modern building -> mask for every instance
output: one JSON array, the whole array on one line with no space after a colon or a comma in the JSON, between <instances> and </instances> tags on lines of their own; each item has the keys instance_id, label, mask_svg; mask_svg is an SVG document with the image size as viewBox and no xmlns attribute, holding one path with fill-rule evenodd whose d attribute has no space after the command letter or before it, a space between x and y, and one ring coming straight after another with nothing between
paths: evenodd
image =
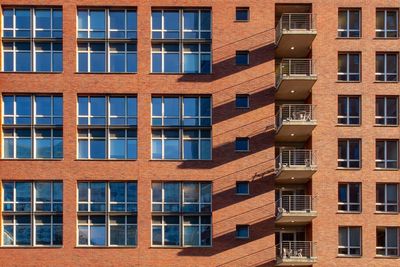
<instances>
[{"instance_id":1,"label":"modern building","mask_svg":"<svg viewBox=\"0 0 400 267\"><path fill-rule=\"evenodd\" d=\"M190 1L156 0L74 1L0 0L1 11L0 134L0 207L0 266L341 266L400 266L399 84L399 2L388 0L321 0L271 1L237 0Z\"/></svg>"}]
</instances>

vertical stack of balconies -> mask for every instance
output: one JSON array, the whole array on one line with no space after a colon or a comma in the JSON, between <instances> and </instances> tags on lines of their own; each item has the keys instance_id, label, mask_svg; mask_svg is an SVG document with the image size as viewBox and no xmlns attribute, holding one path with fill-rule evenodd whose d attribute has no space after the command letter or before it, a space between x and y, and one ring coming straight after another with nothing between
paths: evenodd
<instances>
[{"instance_id":1,"label":"vertical stack of balconies","mask_svg":"<svg viewBox=\"0 0 400 267\"><path fill-rule=\"evenodd\" d=\"M311 135L317 124L315 113L318 109L312 104L311 95L312 88L317 79L312 58L312 43L316 36L315 16L311 11L311 6L305 5L276 5L276 48L275 52L276 68L276 119L275 123L276 133L275 139L276 151L276 161L275 165L276 177L276 244L277 248L276 257L276 266L309 266L316 262L316 244L312 241L311 230L312 219L317 216L315 209L316 200L312 193L312 175L317 171L317 154L312 148Z\"/></svg>"}]
</instances>

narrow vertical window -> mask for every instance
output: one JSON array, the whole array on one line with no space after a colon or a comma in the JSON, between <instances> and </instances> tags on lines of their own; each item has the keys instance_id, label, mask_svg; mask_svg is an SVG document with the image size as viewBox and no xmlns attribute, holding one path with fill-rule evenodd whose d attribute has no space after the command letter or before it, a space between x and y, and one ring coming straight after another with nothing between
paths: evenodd
<instances>
[{"instance_id":1,"label":"narrow vertical window","mask_svg":"<svg viewBox=\"0 0 400 267\"><path fill-rule=\"evenodd\" d=\"M361 76L360 72L361 68L361 54L359 53L339 53L338 60L338 80L341 81L351 82L352 81L359 81L361 80Z\"/></svg>"},{"instance_id":2,"label":"narrow vertical window","mask_svg":"<svg viewBox=\"0 0 400 267\"><path fill-rule=\"evenodd\" d=\"M398 125L399 114L398 97L396 96L378 96L376 97L375 114L375 123L378 125Z\"/></svg>"},{"instance_id":3,"label":"narrow vertical window","mask_svg":"<svg viewBox=\"0 0 400 267\"><path fill-rule=\"evenodd\" d=\"M361 166L361 141L357 139L339 139L338 144L338 167L341 168L360 168Z\"/></svg>"},{"instance_id":4,"label":"narrow vertical window","mask_svg":"<svg viewBox=\"0 0 400 267\"><path fill-rule=\"evenodd\" d=\"M361 36L361 11L358 9L339 9L338 18L338 37L347 38L356 38Z\"/></svg>"},{"instance_id":5,"label":"narrow vertical window","mask_svg":"<svg viewBox=\"0 0 400 267\"><path fill-rule=\"evenodd\" d=\"M361 97L359 96L339 96L338 99L338 124L347 125L360 125L361 121L360 117L361 111Z\"/></svg>"},{"instance_id":6,"label":"narrow vertical window","mask_svg":"<svg viewBox=\"0 0 400 267\"><path fill-rule=\"evenodd\" d=\"M345 256L361 256L361 227L339 227L339 238L338 255Z\"/></svg>"},{"instance_id":7,"label":"narrow vertical window","mask_svg":"<svg viewBox=\"0 0 400 267\"><path fill-rule=\"evenodd\" d=\"M398 54L396 53L377 53L376 56L376 74L375 72L376 81L387 82L397 82L398 80Z\"/></svg>"}]
</instances>

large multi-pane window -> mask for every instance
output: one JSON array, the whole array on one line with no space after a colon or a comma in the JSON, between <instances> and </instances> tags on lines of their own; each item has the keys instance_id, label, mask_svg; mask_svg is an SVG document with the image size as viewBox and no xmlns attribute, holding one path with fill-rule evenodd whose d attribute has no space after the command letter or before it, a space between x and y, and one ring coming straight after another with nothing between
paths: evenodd
<instances>
[{"instance_id":1,"label":"large multi-pane window","mask_svg":"<svg viewBox=\"0 0 400 267\"><path fill-rule=\"evenodd\" d=\"M99 182L78 182L78 246L136 246L137 242L137 182Z\"/></svg>"},{"instance_id":2,"label":"large multi-pane window","mask_svg":"<svg viewBox=\"0 0 400 267\"><path fill-rule=\"evenodd\" d=\"M359 125L361 121L360 122L361 106L361 100L360 96L339 96L338 99L338 124L347 125Z\"/></svg>"},{"instance_id":3,"label":"large multi-pane window","mask_svg":"<svg viewBox=\"0 0 400 267\"><path fill-rule=\"evenodd\" d=\"M388 82L398 81L398 54L396 53L377 53L376 56L376 71L375 75L377 81Z\"/></svg>"},{"instance_id":4,"label":"large multi-pane window","mask_svg":"<svg viewBox=\"0 0 400 267\"><path fill-rule=\"evenodd\" d=\"M376 210L380 212L398 212L399 204L398 188L398 184L394 183L379 183L377 184L376 185Z\"/></svg>"},{"instance_id":5,"label":"large multi-pane window","mask_svg":"<svg viewBox=\"0 0 400 267\"><path fill-rule=\"evenodd\" d=\"M151 71L154 73L211 73L211 10L207 9L165 9L167 10L154 9L152 13L152 58Z\"/></svg>"},{"instance_id":6,"label":"large multi-pane window","mask_svg":"<svg viewBox=\"0 0 400 267\"><path fill-rule=\"evenodd\" d=\"M77 72L112 73L133 73L137 72L137 12L133 9L78 9L78 30L77 34L78 40L78 63Z\"/></svg>"},{"instance_id":7,"label":"large multi-pane window","mask_svg":"<svg viewBox=\"0 0 400 267\"><path fill-rule=\"evenodd\" d=\"M62 234L63 224L62 212L63 208L63 185L61 181L39 181L31 182L25 181L3 181L2 217L3 221L2 228L2 246L60 246L64 243Z\"/></svg>"},{"instance_id":8,"label":"large multi-pane window","mask_svg":"<svg viewBox=\"0 0 400 267\"><path fill-rule=\"evenodd\" d=\"M376 255L379 256L390 256L395 257L400 255L399 252L399 227L377 227L376 232Z\"/></svg>"},{"instance_id":9,"label":"large multi-pane window","mask_svg":"<svg viewBox=\"0 0 400 267\"><path fill-rule=\"evenodd\" d=\"M60 72L63 70L62 59L63 55L62 42L62 10L59 8L41 8L5 8L2 10L3 16L3 29L2 33L3 41L3 71L14 72Z\"/></svg>"},{"instance_id":10,"label":"large multi-pane window","mask_svg":"<svg viewBox=\"0 0 400 267\"><path fill-rule=\"evenodd\" d=\"M212 140L211 135L211 97L207 96L154 96L152 99L152 159L169 160L207 160L211 159Z\"/></svg>"},{"instance_id":11,"label":"large multi-pane window","mask_svg":"<svg viewBox=\"0 0 400 267\"><path fill-rule=\"evenodd\" d=\"M397 169L398 167L398 140L377 140L376 143L376 168L383 169Z\"/></svg>"},{"instance_id":12,"label":"large multi-pane window","mask_svg":"<svg viewBox=\"0 0 400 267\"><path fill-rule=\"evenodd\" d=\"M338 58L338 80L341 81L353 82L354 81L360 81L361 79L361 54L359 53L355 53L351 52L353 53L339 53Z\"/></svg>"},{"instance_id":13,"label":"large multi-pane window","mask_svg":"<svg viewBox=\"0 0 400 267\"><path fill-rule=\"evenodd\" d=\"M398 37L398 10L394 9L378 9L376 12L376 37L387 38L394 38Z\"/></svg>"},{"instance_id":14,"label":"large multi-pane window","mask_svg":"<svg viewBox=\"0 0 400 267\"><path fill-rule=\"evenodd\" d=\"M360 212L361 210L361 184L359 183L340 183L338 189L338 211L353 212Z\"/></svg>"},{"instance_id":15,"label":"large multi-pane window","mask_svg":"<svg viewBox=\"0 0 400 267\"><path fill-rule=\"evenodd\" d=\"M338 254L342 256L361 256L361 227L339 227L339 239Z\"/></svg>"},{"instance_id":16,"label":"large multi-pane window","mask_svg":"<svg viewBox=\"0 0 400 267\"><path fill-rule=\"evenodd\" d=\"M339 9L338 28L338 37L347 38L356 38L361 36L361 11L358 9Z\"/></svg>"},{"instance_id":17,"label":"large multi-pane window","mask_svg":"<svg viewBox=\"0 0 400 267\"><path fill-rule=\"evenodd\" d=\"M137 158L137 100L136 96L126 96L122 95L108 96L78 96L78 159L116 159L125 160Z\"/></svg>"},{"instance_id":18,"label":"large multi-pane window","mask_svg":"<svg viewBox=\"0 0 400 267\"><path fill-rule=\"evenodd\" d=\"M152 185L152 246L171 246L198 247L211 246L212 232L211 211L212 213L212 186L210 182L154 182Z\"/></svg>"},{"instance_id":19,"label":"large multi-pane window","mask_svg":"<svg viewBox=\"0 0 400 267\"><path fill-rule=\"evenodd\" d=\"M338 144L338 167L341 168L360 168L361 166L361 140L357 139L339 139Z\"/></svg>"},{"instance_id":20,"label":"large multi-pane window","mask_svg":"<svg viewBox=\"0 0 400 267\"><path fill-rule=\"evenodd\" d=\"M63 107L62 96L58 95L3 95L3 126L3 159L21 159L25 158L42 159L58 159L63 157Z\"/></svg>"},{"instance_id":21,"label":"large multi-pane window","mask_svg":"<svg viewBox=\"0 0 400 267\"><path fill-rule=\"evenodd\" d=\"M398 113L399 115L398 106L398 97L396 96L377 96L376 99L376 108L375 123L378 125L398 125Z\"/></svg>"}]
</instances>

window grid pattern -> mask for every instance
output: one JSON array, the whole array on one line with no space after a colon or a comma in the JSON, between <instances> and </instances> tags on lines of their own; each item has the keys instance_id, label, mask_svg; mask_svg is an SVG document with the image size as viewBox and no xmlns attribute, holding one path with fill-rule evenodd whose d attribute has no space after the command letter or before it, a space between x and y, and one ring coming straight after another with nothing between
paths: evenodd
<instances>
[{"instance_id":1,"label":"window grid pattern","mask_svg":"<svg viewBox=\"0 0 400 267\"><path fill-rule=\"evenodd\" d=\"M2 246L62 246L62 230L63 224L62 220L63 202L63 186L62 182L37 181L36 182L18 181L3 181L3 202L2 206L3 224L2 234L3 232Z\"/></svg>"},{"instance_id":2,"label":"window grid pattern","mask_svg":"<svg viewBox=\"0 0 400 267\"><path fill-rule=\"evenodd\" d=\"M78 96L78 159L113 159L128 160L137 158L137 96L125 96L121 95L109 96L102 96Z\"/></svg>"},{"instance_id":3,"label":"window grid pattern","mask_svg":"<svg viewBox=\"0 0 400 267\"><path fill-rule=\"evenodd\" d=\"M376 232L376 255L379 256L394 257L399 256L399 228L397 227L377 227Z\"/></svg>"},{"instance_id":4,"label":"window grid pattern","mask_svg":"<svg viewBox=\"0 0 400 267\"><path fill-rule=\"evenodd\" d=\"M380 183L376 185L376 211L381 212L398 212L399 199L398 198L398 184L383 184Z\"/></svg>"},{"instance_id":5,"label":"window grid pattern","mask_svg":"<svg viewBox=\"0 0 400 267\"><path fill-rule=\"evenodd\" d=\"M158 10L156 9L152 11L152 54L151 71L154 73L189 73L193 74L200 73L211 73L211 11L207 9L194 9Z\"/></svg>"},{"instance_id":6,"label":"window grid pattern","mask_svg":"<svg viewBox=\"0 0 400 267\"><path fill-rule=\"evenodd\" d=\"M37 159L58 159L63 157L63 107L62 96L54 95L3 95L3 158L8 159L26 158Z\"/></svg>"},{"instance_id":7,"label":"window grid pattern","mask_svg":"<svg viewBox=\"0 0 400 267\"><path fill-rule=\"evenodd\" d=\"M137 73L137 12L133 9L78 9L78 34L77 72L108 73Z\"/></svg>"},{"instance_id":8,"label":"window grid pattern","mask_svg":"<svg viewBox=\"0 0 400 267\"><path fill-rule=\"evenodd\" d=\"M211 221L212 203L211 197L212 193L211 183L207 182L153 182L152 187L152 246L198 247L211 246L211 233L212 225Z\"/></svg>"},{"instance_id":9,"label":"window grid pattern","mask_svg":"<svg viewBox=\"0 0 400 267\"><path fill-rule=\"evenodd\" d=\"M351 212L361 212L361 184L357 183L347 183L345 184L339 184L338 199L338 210L340 211Z\"/></svg>"},{"instance_id":10,"label":"window grid pattern","mask_svg":"<svg viewBox=\"0 0 400 267\"><path fill-rule=\"evenodd\" d=\"M338 124L347 125L359 125L361 121L360 119L361 109L361 101L360 96L339 96L338 101Z\"/></svg>"},{"instance_id":11,"label":"window grid pattern","mask_svg":"<svg viewBox=\"0 0 400 267\"><path fill-rule=\"evenodd\" d=\"M77 205L78 215L78 246L136 246L137 242L137 182L78 182L78 201Z\"/></svg>"},{"instance_id":12,"label":"window grid pattern","mask_svg":"<svg viewBox=\"0 0 400 267\"><path fill-rule=\"evenodd\" d=\"M344 256L361 256L361 227L339 227L339 239L338 254Z\"/></svg>"},{"instance_id":13,"label":"window grid pattern","mask_svg":"<svg viewBox=\"0 0 400 267\"><path fill-rule=\"evenodd\" d=\"M341 168L360 168L361 166L361 140L357 139L339 139L338 146L338 167Z\"/></svg>"},{"instance_id":14,"label":"window grid pattern","mask_svg":"<svg viewBox=\"0 0 400 267\"><path fill-rule=\"evenodd\" d=\"M361 66L361 54L359 53L355 53L351 52L353 53L339 53L339 58L338 56L339 61L338 68L338 80L340 81L351 82L357 82L361 80L360 70Z\"/></svg>"},{"instance_id":15,"label":"window grid pattern","mask_svg":"<svg viewBox=\"0 0 400 267\"><path fill-rule=\"evenodd\" d=\"M5 8L3 11L3 54L2 61L3 71L12 72L62 72L63 68L62 63L62 10L59 8Z\"/></svg>"},{"instance_id":16,"label":"window grid pattern","mask_svg":"<svg viewBox=\"0 0 400 267\"><path fill-rule=\"evenodd\" d=\"M361 14L360 10L356 9L340 9L339 11L338 28L338 37L347 38L357 38L361 36Z\"/></svg>"},{"instance_id":17,"label":"window grid pattern","mask_svg":"<svg viewBox=\"0 0 400 267\"><path fill-rule=\"evenodd\" d=\"M207 96L194 96L172 97L154 96L152 100L152 159L169 160L207 160L211 159L212 140L211 135L211 98Z\"/></svg>"},{"instance_id":18,"label":"window grid pattern","mask_svg":"<svg viewBox=\"0 0 400 267\"><path fill-rule=\"evenodd\" d=\"M398 10L384 9L378 9L376 12L376 37L385 38L394 38L398 37Z\"/></svg>"},{"instance_id":19,"label":"window grid pattern","mask_svg":"<svg viewBox=\"0 0 400 267\"><path fill-rule=\"evenodd\" d=\"M376 81L387 82L397 82L398 80L398 54L396 53L377 53L376 56L376 74L375 72Z\"/></svg>"},{"instance_id":20,"label":"window grid pattern","mask_svg":"<svg viewBox=\"0 0 400 267\"><path fill-rule=\"evenodd\" d=\"M397 169L398 167L398 140L377 140L376 143L376 168L381 169Z\"/></svg>"},{"instance_id":21,"label":"window grid pattern","mask_svg":"<svg viewBox=\"0 0 400 267\"><path fill-rule=\"evenodd\" d=\"M396 96L379 96L377 97L376 98L376 108L375 123L378 125L398 125L398 113L399 115L398 106L398 97Z\"/></svg>"}]
</instances>

